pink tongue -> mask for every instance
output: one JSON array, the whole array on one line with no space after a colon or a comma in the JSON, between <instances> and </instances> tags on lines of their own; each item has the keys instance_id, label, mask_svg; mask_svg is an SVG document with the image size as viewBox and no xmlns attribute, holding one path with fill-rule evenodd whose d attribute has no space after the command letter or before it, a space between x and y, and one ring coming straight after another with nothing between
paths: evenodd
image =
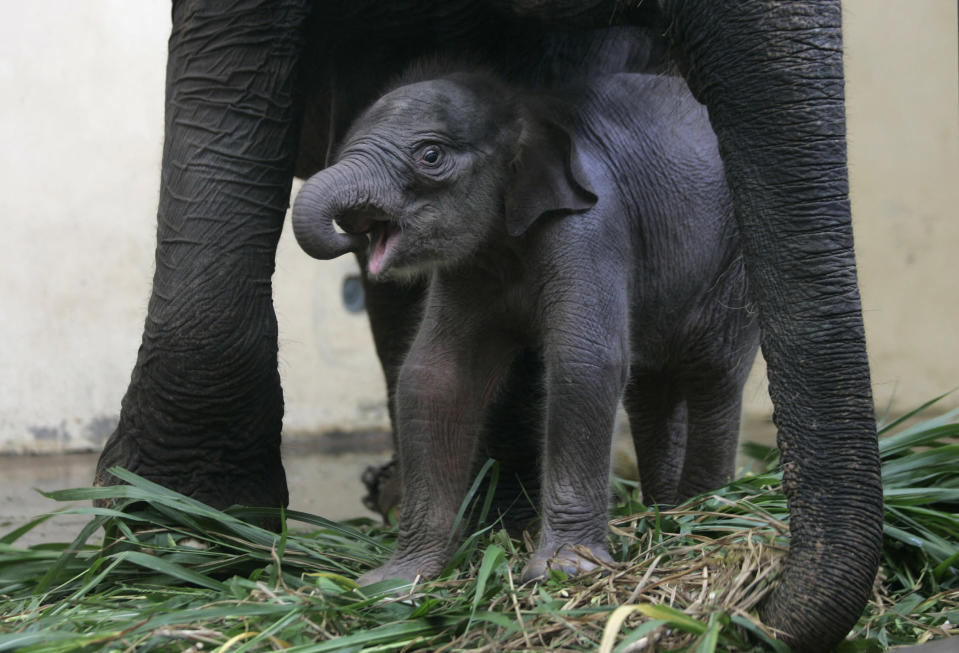
<instances>
[{"instance_id":1,"label":"pink tongue","mask_svg":"<svg viewBox=\"0 0 959 653\"><path fill-rule=\"evenodd\" d=\"M375 239L369 261L369 271L374 275L381 272L385 257L387 248L387 243L389 236L389 231L388 227L385 226L375 229L374 234Z\"/></svg>"}]
</instances>

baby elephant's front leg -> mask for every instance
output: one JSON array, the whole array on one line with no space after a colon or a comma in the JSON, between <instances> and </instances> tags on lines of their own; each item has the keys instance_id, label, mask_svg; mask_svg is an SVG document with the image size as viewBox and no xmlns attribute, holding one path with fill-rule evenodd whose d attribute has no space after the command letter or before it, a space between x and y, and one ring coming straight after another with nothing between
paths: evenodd
<instances>
[{"instance_id":1,"label":"baby elephant's front leg","mask_svg":"<svg viewBox=\"0 0 959 653\"><path fill-rule=\"evenodd\" d=\"M385 565L362 576L359 584L368 584L390 578L412 580L417 577L432 578L440 574L458 545L456 516L470 484L474 458L484 422L485 408L501 375L499 361L495 355L465 356L458 352L443 355L435 340L418 337L400 373L397 392L398 449L403 495L396 552ZM426 341L435 346L426 348Z\"/></svg>"},{"instance_id":2,"label":"baby elephant's front leg","mask_svg":"<svg viewBox=\"0 0 959 653\"><path fill-rule=\"evenodd\" d=\"M611 561L606 544L609 502L610 451L615 414L628 374L628 354L623 344L602 336L593 339L583 336L550 348L547 352L547 382L548 394L546 446L543 459L542 528L537 548L529 562L523 576L525 580L543 576L549 568L559 568L572 575L595 568L596 564L576 551L582 546L600 560Z\"/></svg>"}]
</instances>

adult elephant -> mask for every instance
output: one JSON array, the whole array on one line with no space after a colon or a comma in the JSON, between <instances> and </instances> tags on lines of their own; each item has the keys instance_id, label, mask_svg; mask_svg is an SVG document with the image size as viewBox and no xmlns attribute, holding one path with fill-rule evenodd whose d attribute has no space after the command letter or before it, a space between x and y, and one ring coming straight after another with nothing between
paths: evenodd
<instances>
[{"instance_id":1,"label":"adult elephant","mask_svg":"<svg viewBox=\"0 0 959 653\"><path fill-rule=\"evenodd\" d=\"M277 329L270 296L275 251L294 173L307 176L324 165L322 157L297 156L300 141L311 144L303 153L323 151L390 76L415 56L438 51L506 63L536 54L538 34L615 22L650 26L698 98L709 108L734 198L752 299L758 311L791 515L791 544L783 575L761 612L796 650L822 651L836 644L858 618L872 586L880 551L882 502L874 417L853 251L846 168L840 2L666 0L622 4L613 0L412 0L386 3L375 0L237 0L233 2L175 1L167 74L166 124L155 275L143 340L117 427L99 461L97 483L117 482L105 470L117 464L215 505L285 505L288 497L278 448L283 404L277 368ZM404 345L396 341L416 290L394 295L381 290L370 309L377 345L387 373ZM546 77L551 61L540 61Z\"/></svg>"}]
</instances>

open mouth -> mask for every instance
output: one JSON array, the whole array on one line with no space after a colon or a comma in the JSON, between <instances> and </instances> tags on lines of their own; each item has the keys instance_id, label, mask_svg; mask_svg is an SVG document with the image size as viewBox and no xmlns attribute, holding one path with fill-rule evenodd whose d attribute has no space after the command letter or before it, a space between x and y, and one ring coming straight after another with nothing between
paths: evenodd
<instances>
[{"instance_id":1,"label":"open mouth","mask_svg":"<svg viewBox=\"0 0 959 653\"><path fill-rule=\"evenodd\" d=\"M369 230L370 244L368 264L369 272L373 275L378 275L385 269L398 233L398 228L391 222L374 222Z\"/></svg>"},{"instance_id":2,"label":"open mouth","mask_svg":"<svg viewBox=\"0 0 959 653\"><path fill-rule=\"evenodd\" d=\"M393 250L393 246L399 231L389 215L377 209L368 208L345 212L336 222L348 233L357 234L366 233L370 239L368 261L368 271L374 276L382 273Z\"/></svg>"}]
</instances>

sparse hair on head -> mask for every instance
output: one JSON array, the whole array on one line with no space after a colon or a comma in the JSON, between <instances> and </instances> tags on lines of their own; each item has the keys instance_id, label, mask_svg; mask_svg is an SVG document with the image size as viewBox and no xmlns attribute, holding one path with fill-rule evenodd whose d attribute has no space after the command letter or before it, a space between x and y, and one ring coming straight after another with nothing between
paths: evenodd
<instances>
[{"instance_id":1,"label":"sparse hair on head","mask_svg":"<svg viewBox=\"0 0 959 653\"><path fill-rule=\"evenodd\" d=\"M444 55L430 55L419 58L406 67L403 72L392 79L383 90L380 97L404 86L439 79L445 79L455 82L460 82L484 95L488 92L501 101L504 96L513 96L516 90L489 67L475 62L476 58L470 59L465 56L451 57Z\"/></svg>"}]
</instances>

